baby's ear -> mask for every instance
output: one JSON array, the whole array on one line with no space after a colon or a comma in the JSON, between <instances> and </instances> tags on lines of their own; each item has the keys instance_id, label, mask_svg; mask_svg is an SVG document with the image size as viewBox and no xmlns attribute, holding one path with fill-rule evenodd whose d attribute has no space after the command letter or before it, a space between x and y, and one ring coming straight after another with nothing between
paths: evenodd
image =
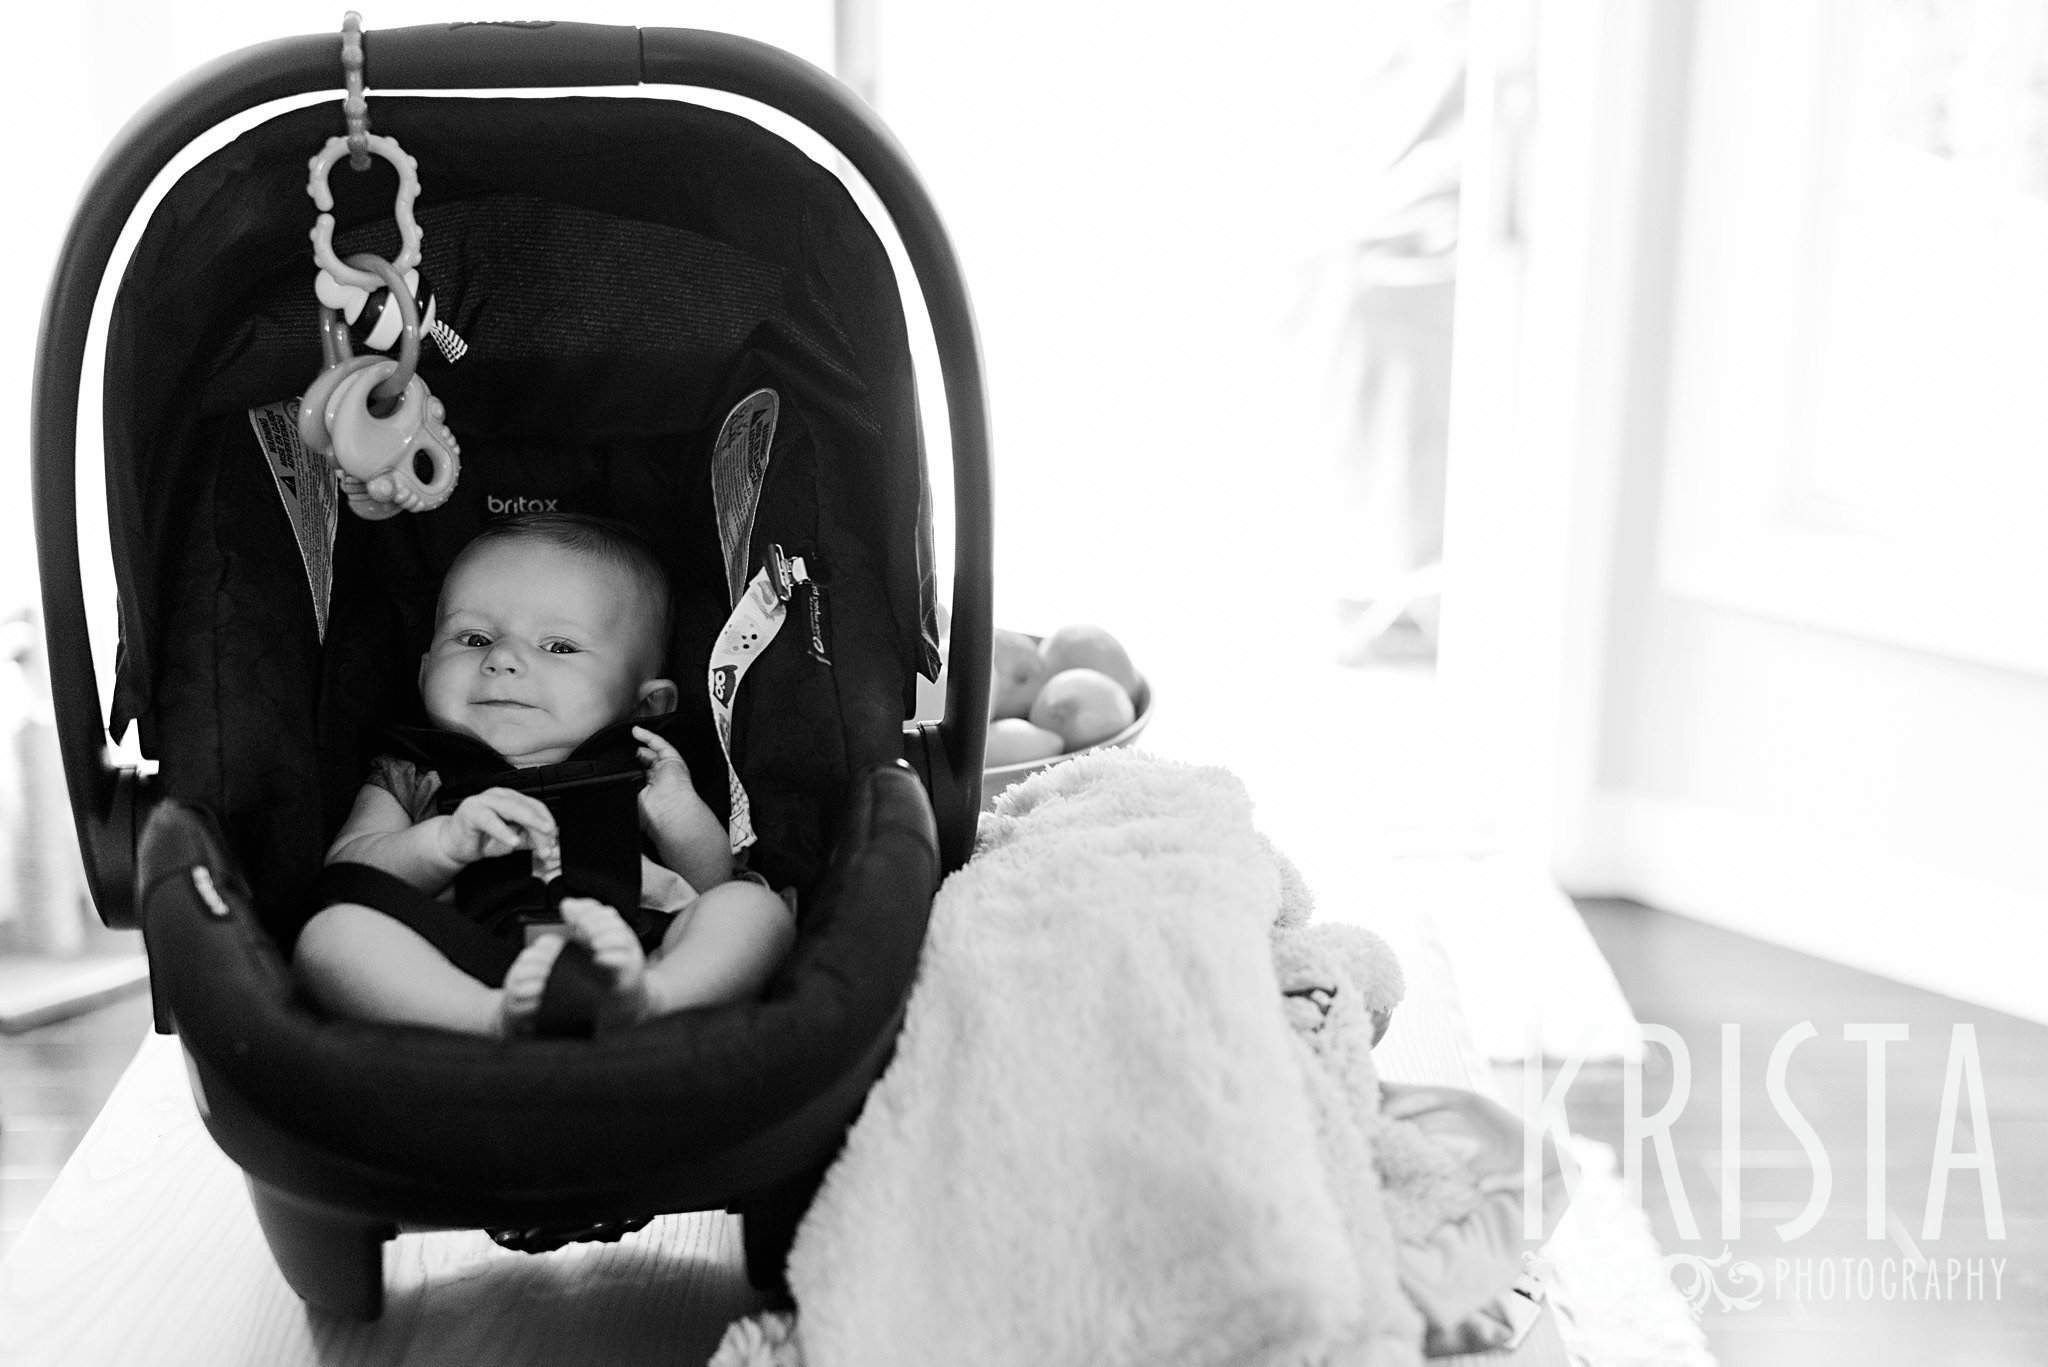
<instances>
[{"instance_id":1,"label":"baby's ear","mask_svg":"<svg viewBox=\"0 0 2048 1367\"><path fill-rule=\"evenodd\" d=\"M635 718L648 718L662 715L675 711L679 701L679 689L673 681L664 678L649 680L640 686L638 703L634 711Z\"/></svg>"}]
</instances>

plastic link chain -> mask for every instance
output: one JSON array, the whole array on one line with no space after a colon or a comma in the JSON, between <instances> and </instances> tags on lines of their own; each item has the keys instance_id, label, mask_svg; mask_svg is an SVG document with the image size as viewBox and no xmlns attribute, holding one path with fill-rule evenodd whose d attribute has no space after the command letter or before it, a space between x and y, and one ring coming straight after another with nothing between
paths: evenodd
<instances>
[{"instance_id":1,"label":"plastic link chain","mask_svg":"<svg viewBox=\"0 0 2048 1367\"><path fill-rule=\"evenodd\" d=\"M347 139L351 169L360 172L368 169L371 163L368 139L368 113L363 78L364 62L360 13L352 10L345 13L342 30L343 42L341 58L344 71L346 91L343 109L347 127Z\"/></svg>"}]
</instances>

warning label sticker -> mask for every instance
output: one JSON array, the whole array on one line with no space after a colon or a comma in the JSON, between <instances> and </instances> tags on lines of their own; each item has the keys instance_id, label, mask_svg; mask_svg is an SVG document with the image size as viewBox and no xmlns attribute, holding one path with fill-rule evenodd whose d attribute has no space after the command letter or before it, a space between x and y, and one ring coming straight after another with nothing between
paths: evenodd
<instances>
[{"instance_id":1,"label":"warning label sticker","mask_svg":"<svg viewBox=\"0 0 2048 1367\"><path fill-rule=\"evenodd\" d=\"M333 580L333 554L339 504L336 480L326 459L307 450L299 437L297 419L300 402L297 398L247 410L249 418L294 532L307 578L319 638L324 644Z\"/></svg>"}]
</instances>

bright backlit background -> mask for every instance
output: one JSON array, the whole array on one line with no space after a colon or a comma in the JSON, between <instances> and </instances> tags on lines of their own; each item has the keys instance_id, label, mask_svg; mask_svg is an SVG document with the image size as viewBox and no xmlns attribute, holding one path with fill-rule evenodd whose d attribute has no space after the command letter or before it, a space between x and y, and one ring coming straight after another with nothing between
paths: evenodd
<instances>
[{"instance_id":1,"label":"bright backlit background","mask_svg":"<svg viewBox=\"0 0 2048 1367\"><path fill-rule=\"evenodd\" d=\"M894 0L871 8L876 103L926 178L964 262L984 341L994 425L998 625L1041 633L1069 621L1096 621L1121 636L1168 700L1156 724L1196 755L1255 767L1272 748L1258 718L1290 697L1324 697L1331 673L1331 571L1349 534L1330 515L1334 462L1326 438L1333 349L1311 290L1354 232L1375 163L1391 153L1369 110L1377 67L1442 9L1419 5L1407 19L1332 0L1286 0L1251 19L1239 6L1047 5L1024 11ZM6 95L9 124L41 133L20 143L36 192L9 224L10 252L36 299L85 171L127 119L158 89L215 55L277 35L336 30L340 11L316 4L105 4L26 17L25 48L39 52ZM729 29L774 43L831 69L836 21L830 0L600 5L578 7L578 20ZM0 431L18 434L1 454L0 603L26 601L34 587L23 453L32 334L9 329ZM88 602L108 606L113 586L93 548L96 497L89 423L81 441ZM414 0L364 8L370 29L461 18L462 11ZM95 621L102 690L110 685L111 639Z\"/></svg>"},{"instance_id":2,"label":"bright backlit background","mask_svg":"<svg viewBox=\"0 0 2048 1367\"><path fill-rule=\"evenodd\" d=\"M1624 893L2027 1014L2048 1015L2048 998L2022 958L1997 951L2048 916L2048 876L2032 853L2048 801L2048 611L2044 611L2039 365L2048 303L2042 0L1715 0L1712 4L1474 0L1440 671L1336 668L1331 603L1368 533L1336 512L1331 267L1357 239L1397 126L1379 100L1388 61L1453 7L1422 3L980 5L874 0L870 68L877 105L924 174L963 258L984 338L995 438L997 624L1028 631L1093 620L1124 638L1161 698L1148 744L1242 772L1273 835L1309 864L1393 832L1457 832L1470 849L1513 850L1578 892ZM105 2L12 14L15 55L0 94L15 170L4 244L26 307L0 348L0 608L33 596L24 441L35 313L60 230L87 169L125 118L182 71L250 41L338 28L337 8ZM836 7L828 0L585 5L582 20L730 28L834 65ZM372 29L468 16L398 0L365 12ZM104 609L112 591L86 536L89 601ZM1941 906L1953 933L1927 944L1928 906Z\"/></svg>"}]
</instances>

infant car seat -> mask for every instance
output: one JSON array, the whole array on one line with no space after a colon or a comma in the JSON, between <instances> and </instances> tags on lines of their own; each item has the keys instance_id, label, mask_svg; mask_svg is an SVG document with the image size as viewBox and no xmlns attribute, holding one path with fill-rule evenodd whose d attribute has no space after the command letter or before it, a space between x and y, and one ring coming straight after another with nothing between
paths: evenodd
<instances>
[{"instance_id":1,"label":"infant car seat","mask_svg":"<svg viewBox=\"0 0 2048 1367\"><path fill-rule=\"evenodd\" d=\"M839 178L750 118L668 98L372 96L372 131L396 138L419 163L425 275L468 354L421 364L462 445L460 484L442 508L381 522L293 518L296 471L277 459L275 423L321 367L308 238L307 158L344 125L339 103L287 106L201 159L166 189L139 237L109 315L102 422L121 640L112 714L103 724L80 587L74 493L77 399L92 310L117 239L154 179L187 144L244 111L338 85L342 43L333 35L278 40L205 67L135 118L94 173L70 228L45 308L33 411L37 530L60 742L94 898L108 923L143 928L159 1028L179 1034L210 1134L245 1172L264 1231L285 1278L312 1306L369 1319L382 1309L381 1245L400 1224L524 1231L529 1248L618 1229L655 1213L727 1207L743 1214L749 1275L775 1286L796 1224L893 1044L938 879L969 852L979 796L990 638L988 464L978 350L960 271L914 171L872 112L824 74L774 49L723 34L571 24L479 24L365 34L366 82L379 91L670 85L724 90L785 112L821 135L867 180L898 231L929 309L949 410L957 508L952 663L943 724L907 725L916 674L938 672L928 488L899 286L882 243ZM732 756L758 835L750 866L798 897L797 945L757 1000L678 1014L594 1039L494 1040L325 1017L295 993L287 962L315 878L386 727L420 720L414 680L442 572L490 517L541 507L624 518L646 535L678 586L671 670L686 696L671 729L713 811L727 813L727 772L703 689L708 654L730 605L709 487L710 452L726 415L763 387L780 403L748 554L804 556L815 587L747 674L733 708ZM338 251L395 252L391 177L334 169ZM154 777L110 766L101 729L134 722Z\"/></svg>"}]
</instances>

